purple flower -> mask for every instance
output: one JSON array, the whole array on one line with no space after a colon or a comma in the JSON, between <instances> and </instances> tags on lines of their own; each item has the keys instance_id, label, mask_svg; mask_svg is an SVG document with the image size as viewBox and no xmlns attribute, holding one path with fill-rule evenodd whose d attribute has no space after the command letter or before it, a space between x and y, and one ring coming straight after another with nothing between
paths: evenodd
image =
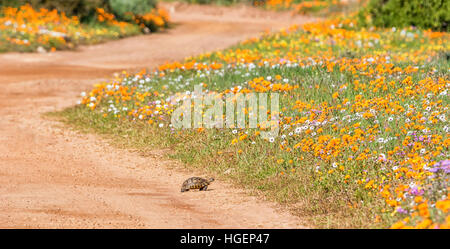
<instances>
[{"instance_id":1,"label":"purple flower","mask_svg":"<svg viewBox=\"0 0 450 249\"><path fill-rule=\"evenodd\" d=\"M419 188L415 187L411 189L410 188L410 192L411 194L416 196L423 195L424 192L423 189L419 190L417 189Z\"/></svg>"},{"instance_id":2,"label":"purple flower","mask_svg":"<svg viewBox=\"0 0 450 249\"><path fill-rule=\"evenodd\" d=\"M408 213L408 211L400 207L398 207L396 211L399 213L406 214Z\"/></svg>"},{"instance_id":3,"label":"purple flower","mask_svg":"<svg viewBox=\"0 0 450 249\"><path fill-rule=\"evenodd\" d=\"M439 166L443 167L444 166L450 166L450 160L446 159L448 160L444 160L434 164L433 166L435 167Z\"/></svg>"},{"instance_id":4,"label":"purple flower","mask_svg":"<svg viewBox=\"0 0 450 249\"><path fill-rule=\"evenodd\" d=\"M448 158L447 160L441 161L441 167L449 167L450 165L450 161Z\"/></svg>"},{"instance_id":5,"label":"purple flower","mask_svg":"<svg viewBox=\"0 0 450 249\"><path fill-rule=\"evenodd\" d=\"M432 169L431 167L429 170L429 171L435 173L441 170L447 174L449 174L450 172L450 160L446 159L448 160L443 160L439 162L434 164Z\"/></svg>"},{"instance_id":6,"label":"purple flower","mask_svg":"<svg viewBox=\"0 0 450 249\"><path fill-rule=\"evenodd\" d=\"M433 173L437 173L435 172L439 171L440 168L430 168L429 171Z\"/></svg>"}]
</instances>

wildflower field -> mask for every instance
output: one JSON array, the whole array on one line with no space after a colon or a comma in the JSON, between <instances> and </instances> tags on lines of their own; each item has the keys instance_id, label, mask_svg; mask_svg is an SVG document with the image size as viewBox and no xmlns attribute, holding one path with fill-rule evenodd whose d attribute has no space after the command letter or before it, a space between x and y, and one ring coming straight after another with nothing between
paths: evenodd
<instances>
[{"instance_id":1,"label":"wildflower field","mask_svg":"<svg viewBox=\"0 0 450 249\"><path fill-rule=\"evenodd\" d=\"M449 175L450 171L449 148L450 141L448 120L449 108L450 65L449 61L450 37L449 33L427 31L414 28L364 28L359 25L356 17L338 18L297 26L244 41L231 48L161 65L155 70L136 73L123 72L107 82L98 82L90 92L82 94L80 104L61 113L66 121L84 128L107 134L122 145L144 151L163 146L173 149L171 157L181 160L188 165L245 186L266 197L289 206L292 212L308 219L312 226L326 228L334 227L353 228L450 228ZM266 139L261 138L260 133L264 128L218 128L176 129L171 126L171 114L199 83L205 91L218 93L225 101L226 93L279 93L280 113L274 113L266 110L270 117L279 116L279 135ZM243 112L251 115L256 111L244 106ZM204 118L215 119L207 114L203 113ZM204 103L205 110L210 105Z\"/></svg>"},{"instance_id":2,"label":"wildflower field","mask_svg":"<svg viewBox=\"0 0 450 249\"><path fill-rule=\"evenodd\" d=\"M38 47L51 51L63 49L71 49L81 44L92 44L114 39L140 34L146 26L153 27L151 31L155 31L159 28L164 28L168 26L169 16L163 9L155 9L146 15L133 17L131 22L121 21L117 20L115 16L101 8L97 8L96 13L96 19L86 23L81 23L77 16L66 16L64 12L58 12L56 9L50 10L43 8L37 9L28 4L18 7L13 7L3 6L0 10L0 52L12 51L27 52L31 52L36 51Z\"/></svg>"}]
</instances>

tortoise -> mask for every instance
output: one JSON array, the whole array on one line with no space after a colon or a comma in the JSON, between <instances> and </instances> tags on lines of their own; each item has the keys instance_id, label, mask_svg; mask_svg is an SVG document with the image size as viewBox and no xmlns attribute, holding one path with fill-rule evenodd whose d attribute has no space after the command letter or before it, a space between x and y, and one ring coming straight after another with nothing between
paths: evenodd
<instances>
[{"instance_id":1,"label":"tortoise","mask_svg":"<svg viewBox=\"0 0 450 249\"><path fill-rule=\"evenodd\" d=\"M181 192L189 191L191 189L199 189L199 191L206 191L208 187L209 184L214 181L214 178L204 179L205 178L195 177L191 177L184 181L181 188Z\"/></svg>"}]
</instances>

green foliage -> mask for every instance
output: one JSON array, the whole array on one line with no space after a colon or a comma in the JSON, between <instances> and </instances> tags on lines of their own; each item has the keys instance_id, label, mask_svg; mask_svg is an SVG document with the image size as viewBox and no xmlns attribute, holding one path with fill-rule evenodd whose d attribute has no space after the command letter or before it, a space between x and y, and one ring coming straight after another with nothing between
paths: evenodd
<instances>
[{"instance_id":1,"label":"green foliage","mask_svg":"<svg viewBox=\"0 0 450 249\"><path fill-rule=\"evenodd\" d=\"M156 7L157 1L155 0L110 0L108 1L112 12L120 19L125 20L130 20L131 18L129 14L130 13L131 13L135 15L142 15L150 12L152 9Z\"/></svg>"},{"instance_id":2,"label":"green foliage","mask_svg":"<svg viewBox=\"0 0 450 249\"><path fill-rule=\"evenodd\" d=\"M446 0L372 0L368 3L367 7L360 11L359 16L360 22L364 25L372 24L379 27L397 27L401 28L409 26L414 26L425 29L431 29L441 31L450 31L450 1Z\"/></svg>"}]
</instances>

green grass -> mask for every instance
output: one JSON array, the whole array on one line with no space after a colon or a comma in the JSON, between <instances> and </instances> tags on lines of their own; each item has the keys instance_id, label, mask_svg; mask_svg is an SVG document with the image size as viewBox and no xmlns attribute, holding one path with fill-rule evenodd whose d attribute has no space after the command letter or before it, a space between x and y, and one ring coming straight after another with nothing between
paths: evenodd
<instances>
[{"instance_id":1,"label":"green grass","mask_svg":"<svg viewBox=\"0 0 450 249\"><path fill-rule=\"evenodd\" d=\"M39 37L33 34L18 34L17 32L8 30L0 30L0 52L7 52L11 51L24 52L35 52L39 46L47 50L54 48L58 50L70 50L82 45L91 45L101 43L112 40L114 40L137 35L142 34L141 28L136 25L131 25L123 29L113 26L92 22L91 23L83 24L83 35L81 36L75 35L77 31L74 27L74 31L69 34L67 42L56 38L51 38L45 43L38 41ZM16 38L22 40L29 40L29 45L18 44L9 42L6 38Z\"/></svg>"}]
</instances>

